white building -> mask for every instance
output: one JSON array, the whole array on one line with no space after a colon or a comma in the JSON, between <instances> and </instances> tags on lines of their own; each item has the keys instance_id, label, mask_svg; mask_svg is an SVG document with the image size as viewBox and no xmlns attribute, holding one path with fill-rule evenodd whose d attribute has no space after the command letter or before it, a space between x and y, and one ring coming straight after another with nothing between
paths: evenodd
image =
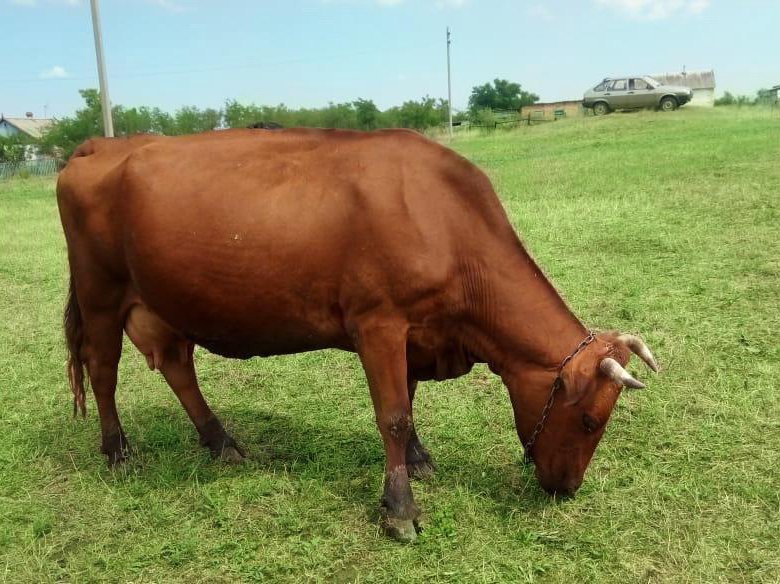
<instances>
[{"instance_id":1,"label":"white building","mask_svg":"<svg viewBox=\"0 0 780 584\"><path fill-rule=\"evenodd\" d=\"M53 119L34 118L29 112L25 118L7 117L0 113L0 138L19 136L25 137L34 141L40 139L45 131L52 125ZM36 160L42 157L36 145L28 143L25 147L25 160Z\"/></svg>"},{"instance_id":2,"label":"white building","mask_svg":"<svg viewBox=\"0 0 780 584\"><path fill-rule=\"evenodd\" d=\"M23 135L33 139L39 139L45 130L49 128L52 124L54 120L41 118L35 118L29 112L25 118L6 117L0 113L0 136L5 137L17 135Z\"/></svg>"},{"instance_id":3,"label":"white building","mask_svg":"<svg viewBox=\"0 0 780 584\"><path fill-rule=\"evenodd\" d=\"M715 100L715 80L714 71L685 71L678 73L669 73L652 75L653 78L666 85L670 85L688 87L693 90L693 98L689 105L696 106L713 107Z\"/></svg>"}]
</instances>

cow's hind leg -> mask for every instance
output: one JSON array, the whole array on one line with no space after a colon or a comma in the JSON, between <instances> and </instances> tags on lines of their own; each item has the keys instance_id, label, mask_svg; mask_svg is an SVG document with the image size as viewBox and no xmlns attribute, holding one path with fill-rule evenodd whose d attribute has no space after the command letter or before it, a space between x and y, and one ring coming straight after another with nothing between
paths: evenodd
<instances>
[{"instance_id":1,"label":"cow's hind leg","mask_svg":"<svg viewBox=\"0 0 780 584\"><path fill-rule=\"evenodd\" d=\"M133 343L145 357L150 368L159 370L180 401L200 435L200 442L209 449L214 456L229 462L237 462L243 459L244 453L234 440L226 431L205 400L200 390L194 366L192 343L179 335L145 306L137 304L130 311L125 322L125 330Z\"/></svg>"},{"instance_id":2,"label":"cow's hind leg","mask_svg":"<svg viewBox=\"0 0 780 584\"><path fill-rule=\"evenodd\" d=\"M436 466L428 450L421 442L416 431L416 426L412 424L409 441L407 445L406 454L406 466L409 476L417 479L424 480L432 477L436 469ZM412 407L418 383L416 379L408 378L408 392L410 405Z\"/></svg>"},{"instance_id":3,"label":"cow's hind leg","mask_svg":"<svg viewBox=\"0 0 780 584\"><path fill-rule=\"evenodd\" d=\"M84 340L82 348L82 355L91 383L100 419L102 440L101 451L106 455L111 466L115 466L125 460L129 455L129 444L119 421L115 399L118 365L121 354L122 327L116 310L99 310L85 309L83 317L83 328Z\"/></svg>"},{"instance_id":4,"label":"cow's hind leg","mask_svg":"<svg viewBox=\"0 0 780 584\"><path fill-rule=\"evenodd\" d=\"M381 322L357 327L354 335L358 352L367 376L378 425L384 443L386 456L385 481L380 510L382 523L388 534L402 541L413 541L416 537L420 512L414 501L406 465L406 454L412 426L412 415L407 383L406 344L406 327L399 323L387 323Z\"/></svg>"},{"instance_id":5,"label":"cow's hind leg","mask_svg":"<svg viewBox=\"0 0 780 584\"><path fill-rule=\"evenodd\" d=\"M69 356L68 361L68 377L74 397L74 414L80 409L82 414L86 414L85 383L85 371L90 380L95 397L101 426L102 444L101 449L112 466L124 460L129 452L128 443L120 424L115 401L118 363L121 355L122 329L119 313L119 299L122 291L109 280L101 278L97 270L90 270L91 277L83 279L80 288L71 274L70 287L64 317L64 327Z\"/></svg>"}]
</instances>

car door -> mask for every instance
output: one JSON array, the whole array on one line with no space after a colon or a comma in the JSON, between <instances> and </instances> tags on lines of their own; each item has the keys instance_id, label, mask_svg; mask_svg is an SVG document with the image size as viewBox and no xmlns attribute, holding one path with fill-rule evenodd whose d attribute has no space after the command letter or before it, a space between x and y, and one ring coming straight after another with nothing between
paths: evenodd
<instances>
[{"instance_id":1,"label":"car door","mask_svg":"<svg viewBox=\"0 0 780 584\"><path fill-rule=\"evenodd\" d=\"M634 108L646 108L655 106L655 97L653 89L643 78L633 78L629 80L629 85L626 97L627 107Z\"/></svg>"},{"instance_id":2,"label":"car door","mask_svg":"<svg viewBox=\"0 0 780 584\"><path fill-rule=\"evenodd\" d=\"M627 103L628 79L613 79L607 88L605 95L612 109L621 109L630 107Z\"/></svg>"}]
</instances>

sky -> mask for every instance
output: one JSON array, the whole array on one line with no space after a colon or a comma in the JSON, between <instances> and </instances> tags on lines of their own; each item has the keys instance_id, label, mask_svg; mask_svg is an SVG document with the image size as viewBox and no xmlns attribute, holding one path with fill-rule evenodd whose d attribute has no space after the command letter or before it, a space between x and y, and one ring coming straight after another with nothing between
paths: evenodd
<instances>
[{"instance_id":1,"label":"sky","mask_svg":"<svg viewBox=\"0 0 780 584\"><path fill-rule=\"evenodd\" d=\"M584 91L606 76L714 69L718 92L754 94L759 88L780 84L780 45L777 34L780 17L780 0L220 0L100 0L111 99L114 104L158 106L170 112L182 106L221 107L228 98L248 103L314 107L361 98L372 99L382 109L427 95L447 98L445 30L452 27L453 106L464 110L472 87L501 77L514 81L548 101L581 98ZM0 112L15 117L31 110L37 117L70 115L83 104L78 89L98 86L89 0L0 0Z\"/></svg>"}]
</instances>

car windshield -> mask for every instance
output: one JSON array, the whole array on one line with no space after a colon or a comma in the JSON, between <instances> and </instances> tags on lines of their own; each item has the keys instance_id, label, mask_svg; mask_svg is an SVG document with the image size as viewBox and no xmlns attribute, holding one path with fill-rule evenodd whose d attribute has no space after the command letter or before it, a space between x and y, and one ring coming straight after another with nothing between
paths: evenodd
<instances>
[{"instance_id":1,"label":"car windshield","mask_svg":"<svg viewBox=\"0 0 780 584\"><path fill-rule=\"evenodd\" d=\"M601 82L596 86L595 86L593 90L598 92L605 91L607 83L607 80L605 80Z\"/></svg>"},{"instance_id":2,"label":"car windshield","mask_svg":"<svg viewBox=\"0 0 780 584\"><path fill-rule=\"evenodd\" d=\"M648 76L643 77L643 78L648 84L651 88L655 88L661 85L662 84L653 78Z\"/></svg>"}]
</instances>

